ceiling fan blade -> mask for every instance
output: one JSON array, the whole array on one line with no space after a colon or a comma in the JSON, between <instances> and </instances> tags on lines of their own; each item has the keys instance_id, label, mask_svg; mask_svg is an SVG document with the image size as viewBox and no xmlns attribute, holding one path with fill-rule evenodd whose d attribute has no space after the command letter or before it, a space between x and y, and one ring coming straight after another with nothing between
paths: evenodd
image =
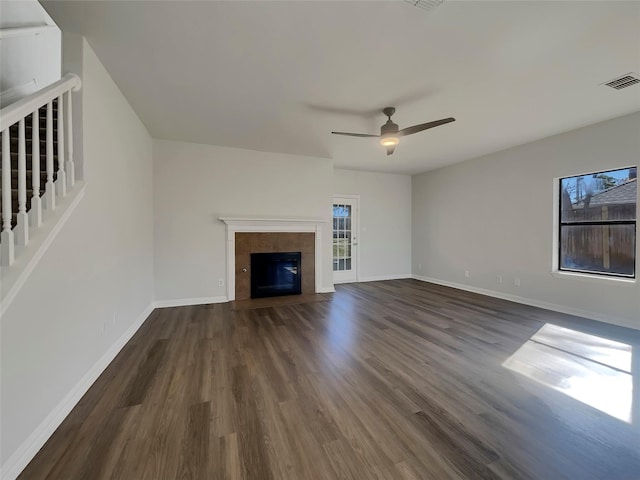
<instances>
[{"instance_id":1,"label":"ceiling fan blade","mask_svg":"<svg viewBox=\"0 0 640 480\"><path fill-rule=\"evenodd\" d=\"M394 150L395 150L395 146L388 146L386 147L387 155L389 155L393 154Z\"/></svg>"},{"instance_id":2,"label":"ceiling fan blade","mask_svg":"<svg viewBox=\"0 0 640 480\"><path fill-rule=\"evenodd\" d=\"M344 132L330 132L333 134L349 136L360 137L379 137L379 135L365 134L354 133Z\"/></svg>"},{"instance_id":3,"label":"ceiling fan blade","mask_svg":"<svg viewBox=\"0 0 640 480\"><path fill-rule=\"evenodd\" d=\"M449 123L450 123L456 120L452 117L430 122L416 125L400 130L397 135L400 136L404 136L409 135L420 132L424 130L432 128Z\"/></svg>"}]
</instances>

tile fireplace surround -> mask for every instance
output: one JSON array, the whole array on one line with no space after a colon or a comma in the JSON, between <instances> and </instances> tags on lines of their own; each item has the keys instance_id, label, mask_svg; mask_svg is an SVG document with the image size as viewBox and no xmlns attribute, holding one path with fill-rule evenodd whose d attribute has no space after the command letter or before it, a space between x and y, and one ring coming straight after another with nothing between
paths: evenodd
<instances>
[{"instance_id":1,"label":"tile fireplace surround","mask_svg":"<svg viewBox=\"0 0 640 480\"><path fill-rule=\"evenodd\" d=\"M293 219L271 218L243 218L221 217L220 220L226 224L227 240L227 295L229 301L236 300L236 282L237 272L236 251L237 233L268 233L277 235L267 235L259 237L247 236L242 236L240 242L253 241L262 243L261 247L253 253L264 252L263 248L277 248L269 251L302 251L303 244L308 256L307 263L312 259L311 250L315 251L312 270L308 265L306 271L313 270L314 278L306 281L307 288L303 289L303 293L322 293L322 267L323 269L322 227L326 222L321 219ZM308 245L309 235L301 236L278 235L276 234L311 233L315 239L314 246ZM243 292L244 279L239 279L238 286ZM251 253L243 251L247 248L242 247L243 252L238 254ZM303 283L305 278L303 269ZM292 242L290 246L286 242ZM241 271L242 266L238 265ZM249 298L248 294L245 298Z\"/></svg>"},{"instance_id":2,"label":"tile fireplace surround","mask_svg":"<svg viewBox=\"0 0 640 480\"><path fill-rule=\"evenodd\" d=\"M301 252L301 294L315 293L315 234L311 232L235 232L235 252L236 256L235 269L236 278L235 300L245 300L251 298L252 267L250 258L252 253L276 253Z\"/></svg>"}]
</instances>

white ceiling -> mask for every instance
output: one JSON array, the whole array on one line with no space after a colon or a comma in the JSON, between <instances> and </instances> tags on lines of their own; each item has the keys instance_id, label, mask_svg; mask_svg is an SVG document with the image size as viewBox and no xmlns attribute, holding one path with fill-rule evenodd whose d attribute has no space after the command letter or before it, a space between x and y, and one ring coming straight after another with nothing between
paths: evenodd
<instances>
[{"instance_id":1,"label":"white ceiling","mask_svg":"<svg viewBox=\"0 0 640 480\"><path fill-rule=\"evenodd\" d=\"M640 74L640 2L590 1L544 1L522 2L449 1L430 13L400 1L241 2L129 1L47 1L42 3L62 30L84 34L153 137L259 150L332 158L338 167L401 173L421 172L640 110L640 85L617 91L598 84L632 71ZM452 116L458 121L402 139L394 155L387 157L377 140L334 136L331 130L377 133L385 118L379 111L386 106L398 107L394 120L402 127Z\"/></svg>"}]
</instances>

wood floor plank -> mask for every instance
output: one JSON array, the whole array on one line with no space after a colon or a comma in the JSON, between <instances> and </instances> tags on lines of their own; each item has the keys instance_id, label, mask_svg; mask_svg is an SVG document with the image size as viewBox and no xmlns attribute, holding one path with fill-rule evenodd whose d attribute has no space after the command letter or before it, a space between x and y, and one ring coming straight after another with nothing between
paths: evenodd
<instances>
[{"instance_id":1,"label":"wood floor plank","mask_svg":"<svg viewBox=\"0 0 640 480\"><path fill-rule=\"evenodd\" d=\"M168 340L159 340L152 345L146 358L136 373L136 377L132 378L123 397L122 402L122 407L128 407L141 404L146 394L149 387L153 381L158 368L166 349Z\"/></svg>"},{"instance_id":2,"label":"wood floor plank","mask_svg":"<svg viewBox=\"0 0 640 480\"><path fill-rule=\"evenodd\" d=\"M640 480L640 398L640 332L414 280L339 285L333 295L156 309L22 473L20 479L101 479L330 480L445 479L560 480ZM581 387L602 373L632 385L629 396L631 415L627 421L607 414L602 404L610 401L604 391L598 403L569 393L574 381Z\"/></svg>"},{"instance_id":3,"label":"wood floor plank","mask_svg":"<svg viewBox=\"0 0 640 480\"><path fill-rule=\"evenodd\" d=\"M209 475L210 461L209 463L210 449L209 445L210 433L209 429L210 425L211 409L210 402L201 402L193 405L189 408L188 413L187 427L184 440L182 443L182 454L178 471L178 478L186 480L196 480L205 478Z\"/></svg>"}]
</instances>

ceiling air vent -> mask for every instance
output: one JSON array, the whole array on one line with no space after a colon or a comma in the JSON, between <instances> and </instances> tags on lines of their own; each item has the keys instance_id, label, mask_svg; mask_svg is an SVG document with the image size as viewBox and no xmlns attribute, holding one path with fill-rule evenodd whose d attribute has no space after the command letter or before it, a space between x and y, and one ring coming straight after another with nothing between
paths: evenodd
<instances>
[{"instance_id":1,"label":"ceiling air vent","mask_svg":"<svg viewBox=\"0 0 640 480\"><path fill-rule=\"evenodd\" d=\"M603 84L603 85L608 86L617 90L620 90L633 85L640 83L640 76L634 73L628 73L628 74L621 76Z\"/></svg>"},{"instance_id":2,"label":"ceiling air vent","mask_svg":"<svg viewBox=\"0 0 640 480\"><path fill-rule=\"evenodd\" d=\"M422 9L428 11L432 10L443 4L445 0L406 0L404 1L411 4L414 6Z\"/></svg>"}]
</instances>

